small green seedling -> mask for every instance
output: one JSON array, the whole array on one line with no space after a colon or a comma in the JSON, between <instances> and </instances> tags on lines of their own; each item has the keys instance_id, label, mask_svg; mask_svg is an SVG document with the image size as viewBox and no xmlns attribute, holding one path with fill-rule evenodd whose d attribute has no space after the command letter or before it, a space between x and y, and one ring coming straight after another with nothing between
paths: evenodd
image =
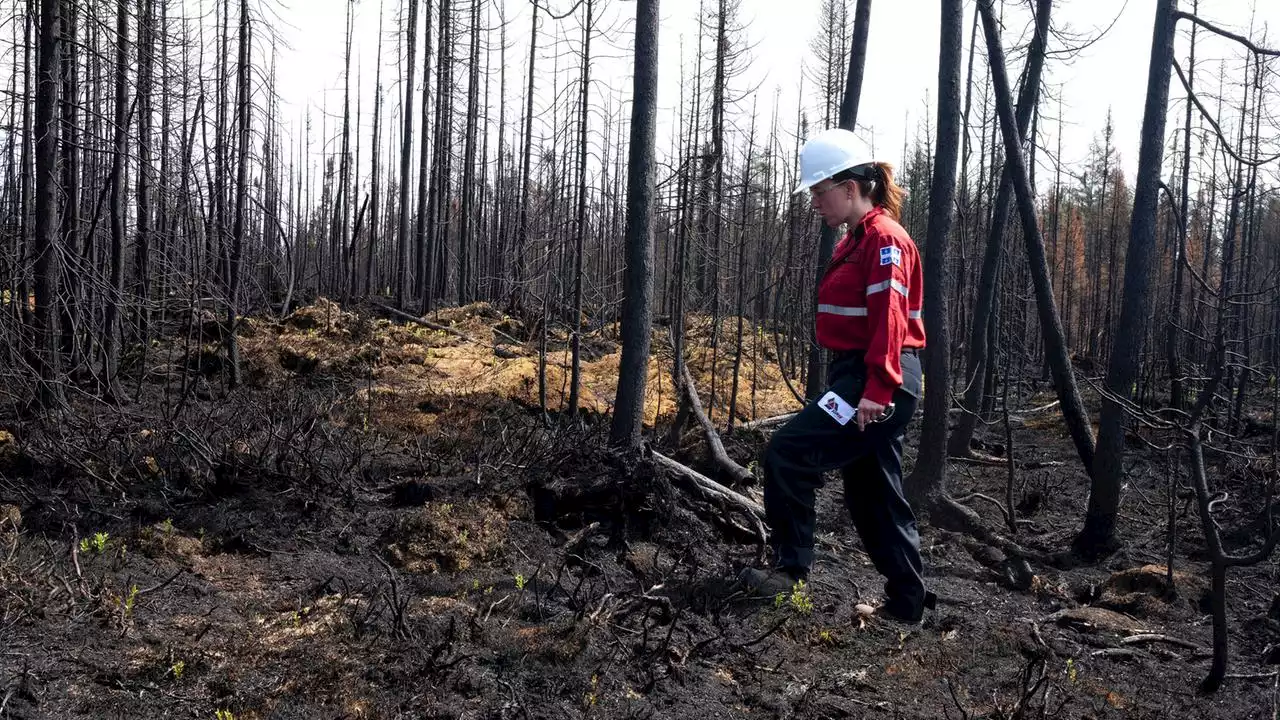
<instances>
[{"instance_id":1,"label":"small green seedling","mask_svg":"<svg viewBox=\"0 0 1280 720\"><path fill-rule=\"evenodd\" d=\"M110 537L108 533L102 532L96 532L92 538L82 538L79 545L80 551L85 553L92 552L99 555L105 552Z\"/></svg>"},{"instance_id":2,"label":"small green seedling","mask_svg":"<svg viewBox=\"0 0 1280 720\"><path fill-rule=\"evenodd\" d=\"M234 714L229 710L224 709L220 709L215 711L215 720L235 720Z\"/></svg>"},{"instance_id":3,"label":"small green seedling","mask_svg":"<svg viewBox=\"0 0 1280 720\"><path fill-rule=\"evenodd\" d=\"M522 574L516 574L514 578L517 590L523 591L525 587L526 581Z\"/></svg>"},{"instance_id":4,"label":"small green seedling","mask_svg":"<svg viewBox=\"0 0 1280 720\"><path fill-rule=\"evenodd\" d=\"M181 681L185 669L185 661L180 660L171 665L170 672L176 681Z\"/></svg>"},{"instance_id":5,"label":"small green seedling","mask_svg":"<svg viewBox=\"0 0 1280 720\"><path fill-rule=\"evenodd\" d=\"M584 694L583 701L584 707L591 708L597 705L599 700L599 680L598 675L593 674L590 681L590 690Z\"/></svg>"},{"instance_id":6,"label":"small green seedling","mask_svg":"<svg viewBox=\"0 0 1280 720\"><path fill-rule=\"evenodd\" d=\"M124 617L128 618L132 616L139 590L136 584L131 586L128 595L121 601Z\"/></svg>"},{"instance_id":7,"label":"small green seedling","mask_svg":"<svg viewBox=\"0 0 1280 720\"><path fill-rule=\"evenodd\" d=\"M807 615L813 613L814 605L812 599L807 590L806 585L804 580L799 580L793 587L789 598L789 602L792 608L802 614Z\"/></svg>"}]
</instances>

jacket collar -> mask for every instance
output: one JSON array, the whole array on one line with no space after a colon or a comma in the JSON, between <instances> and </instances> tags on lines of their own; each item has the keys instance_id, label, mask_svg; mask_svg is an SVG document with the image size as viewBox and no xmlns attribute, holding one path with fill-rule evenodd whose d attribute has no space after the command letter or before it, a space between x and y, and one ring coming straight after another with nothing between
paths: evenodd
<instances>
[{"instance_id":1,"label":"jacket collar","mask_svg":"<svg viewBox=\"0 0 1280 720\"><path fill-rule=\"evenodd\" d=\"M884 209L880 206L874 206L872 210L868 211L858 223L849 227L848 231L839 244L840 249L848 248L851 250L853 245L857 243L876 220L884 214Z\"/></svg>"},{"instance_id":2,"label":"jacket collar","mask_svg":"<svg viewBox=\"0 0 1280 720\"><path fill-rule=\"evenodd\" d=\"M869 211L863 217L849 232L856 233L859 229L865 233L866 229L875 222L878 218L884 214L884 209L880 206L875 206Z\"/></svg>"}]
</instances>

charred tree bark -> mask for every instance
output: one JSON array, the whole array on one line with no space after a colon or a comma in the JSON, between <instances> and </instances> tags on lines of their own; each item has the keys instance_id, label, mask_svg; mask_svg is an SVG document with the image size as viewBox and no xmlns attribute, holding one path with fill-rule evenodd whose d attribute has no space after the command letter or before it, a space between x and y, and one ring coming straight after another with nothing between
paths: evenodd
<instances>
[{"instance_id":1,"label":"charred tree bark","mask_svg":"<svg viewBox=\"0 0 1280 720\"><path fill-rule=\"evenodd\" d=\"M432 3L427 0L423 13L424 50L422 63L423 75L423 86L420 116L420 134L418 175L417 210L414 233L420 289L420 309L424 314L429 311L433 301L433 292L442 292L443 288L435 289L431 281L433 267L431 250L435 228L434 213L436 206L434 194L435 184L435 169L430 163L431 154L436 145L429 141L431 60L432 56ZM440 11L442 24L447 20L448 6L447 0L442 0ZM433 143L447 142L447 138L441 138L438 131ZM441 53L447 49L442 44Z\"/></svg>"},{"instance_id":2,"label":"charred tree bark","mask_svg":"<svg viewBox=\"0 0 1280 720\"><path fill-rule=\"evenodd\" d=\"M578 170L577 205L575 242L573 262L573 302L571 319L571 376L567 411L569 416L575 416L578 410L581 379L581 338L582 330L584 245L587 231L587 171L591 36L593 31L593 0L585 0L586 16L583 32L583 44L579 104L578 135Z\"/></svg>"},{"instance_id":3,"label":"charred tree bark","mask_svg":"<svg viewBox=\"0 0 1280 720\"><path fill-rule=\"evenodd\" d=\"M653 286L653 216L655 203L656 151L656 123L658 72L659 0L637 0L632 114L629 147L626 235L626 251L621 329L623 347L619 369L619 380L611 429L611 443L634 450L640 447L652 322Z\"/></svg>"},{"instance_id":4,"label":"charred tree bark","mask_svg":"<svg viewBox=\"0 0 1280 720\"><path fill-rule=\"evenodd\" d=\"M1007 165L1002 171L996 196L981 269L968 345L968 358L962 414L949 442L949 455L967 457L977 424L984 385L982 378L987 368L989 353L988 332L994 312L997 273L1002 255L1002 246L1013 193L1010 171ZM1052 0L1037 0L1035 36L1029 49L1026 72L1018 100L1016 115L1019 138L1025 143L1033 109L1037 103L1048 35Z\"/></svg>"},{"instance_id":5,"label":"charred tree bark","mask_svg":"<svg viewBox=\"0 0 1280 720\"><path fill-rule=\"evenodd\" d=\"M1124 474L1126 400L1129 396L1136 376L1145 333L1143 327L1150 312L1152 263L1155 249L1160 174L1163 158L1169 83L1172 68L1176 23L1177 0L1157 0L1145 110L1128 250L1125 265L1123 300L1107 377L1108 394L1104 396L1096 457L1092 465L1090 500L1084 526L1073 542L1073 548L1083 557L1095 557L1109 552L1118 546L1116 523Z\"/></svg>"},{"instance_id":6,"label":"charred tree bark","mask_svg":"<svg viewBox=\"0 0 1280 720\"><path fill-rule=\"evenodd\" d=\"M152 162L152 98L154 81L154 0L144 0L138 4L137 33L137 60L138 68L137 91L138 139L136 230L137 245L135 252L133 291L139 301L138 316L139 336L145 338L149 331L149 304L152 260L151 253L153 230L153 202L151 184Z\"/></svg>"},{"instance_id":7,"label":"charred tree bark","mask_svg":"<svg viewBox=\"0 0 1280 720\"><path fill-rule=\"evenodd\" d=\"M1017 133L1003 49L990 0L978 0L978 10L981 16L987 43L1000 127L1003 137L1007 164L1010 170L1026 246L1030 273L1032 277L1045 349L1062 411L1077 451L1085 467L1092 467L1094 446L1091 426L1075 381L1049 276L1043 237L1040 231L1028 175Z\"/></svg>"},{"instance_id":8,"label":"charred tree bark","mask_svg":"<svg viewBox=\"0 0 1280 720\"><path fill-rule=\"evenodd\" d=\"M948 415L950 403L950 351L947 302L947 264L959 155L962 118L961 83L963 36L963 0L941 0L941 35L939 57L936 155L929 198L930 210L924 252L924 320L928 342L923 359L924 372L934 390L926 393L923 402L923 423L916 466L908 484L914 497L922 499L932 511L951 505L943 502L946 492Z\"/></svg>"},{"instance_id":9,"label":"charred tree bark","mask_svg":"<svg viewBox=\"0 0 1280 720\"><path fill-rule=\"evenodd\" d=\"M35 261L34 271L36 351L33 355L38 367L38 385L35 400L38 405L48 408L62 407L65 403L61 382L61 361L58 346L59 322L58 290L60 269L58 227L58 110L61 80L60 59L62 41L60 23L61 0L40 0L39 53L35 103L35 204L33 252Z\"/></svg>"},{"instance_id":10,"label":"charred tree bark","mask_svg":"<svg viewBox=\"0 0 1280 720\"><path fill-rule=\"evenodd\" d=\"M413 142L413 100L416 54L416 35L418 0L408 0L408 18L405 33L406 70L400 160L398 205L396 284L396 302L398 307L404 308L410 291L410 260L409 233L410 211L409 204L410 192L410 164Z\"/></svg>"},{"instance_id":11,"label":"charred tree bark","mask_svg":"<svg viewBox=\"0 0 1280 720\"><path fill-rule=\"evenodd\" d=\"M375 81L371 155L371 184L370 217L367 252L364 269L363 290L364 295L373 295L374 288L372 279L375 260L377 254L380 224L380 170L381 148L380 139L382 96L381 72L382 68L382 34L383 22L382 7L380 3L378 43L376 57Z\"/></svg>"},{"instance_id":12,"label":"charred tree bark","mask_svg":"<svg viewBox=\"0 0 1280 720\"><path fill-rule=\"evenodd\" d=\"M350 86L351 54L353 39L352 1L348 0L346 12L344 50L344 89L340 145L335 199L331 213L329 240L330 265L328 269L328 292L337 297L346 297L341 287L346 274L343 264L348 254L345 250L346 226L350 201L350 129L351 125Z\"/></svg>"},{"instance_id":13,"label":"charred tree bark","mask_svg":"<svg viewBox=\"0 0 1280 720\"><path fill-rule=\"evenodd\" d=\"M748 215L750 209L751 183L756 135L756 114L753 106L752 121L748 137L748 146L745 159L740 201L740 220L738 224L738 236L735 303L736 328L735 333L735 350L729 402L726 425L726 433L732 433L737 415L740 375L744 349L743 343L745 312L747 235Z\"/></svg>"},{"instance_id":14,"label":"charred tree bark","mask_svg":"<svg viewBox=\"0 0 1280 720\"><path fill-rule=\"evenodd\" d=\"M123 339L121 316L124 290L125 216L124 198L128 121L128 52L129 36L128 13L129 3L125 0L117 2L114 134L111 179L111 221L110 292L105 302L103 350L104 354L103 382L109 396L114 396L120 349Z\"/></svg>"},{"instance_id":15,"label":"charred tree bark","mask_svg":"<svg viewBox=\"0 0 1280 720\"><path fill-rule=\"evenodd\" d=\"M516 266L514 270L515 285L523 297L523 283L525 279L529 238L529 199L531 178L533 104L534 100L538 18L539 4L534 0L533 6L530 35L530 46L529 63L525 101L520 191Z\"/></svg>"},{"instance_id":16,"label":"charred tree bark","mask_svg":"<svg viewBox=\"0 0 1280 720\"><path fill-rule=\"evenodd\" d=\"M476 160L478 127L480 120L478 111L480 58L479 49L480 40L479 3L474 1L471 9L468 88L467 101L467 115L464 137L460 216L457 251L457 287L459 304L469 303L473 299L472 236L475 227L476 201Z\"/></svg>"},{"instance_id":17,"label":"charred tree bark","mask_svg":"<svg viewBox=\"0 0 1280 720\"><path fill-rule=\"evenodd\" d=\"M1170 379L1170 406L1180 410L1185 404L1179 342L1182 320L1182 299L1184 283L1184 265L1187 258L1190 204L1189 199L1189 187L1191 156L1191 128L1193 104L1189 96L1185 108L1183 140L1183 160L1181 169L1180 206L1178 222L1178 242L1173 264L1174 279L1171 294L1171 311L1165 339L1166 360ZM1194 24L1191 31L1187 79L1189 87L1193 87L1197 28ZM1193 5L1193 12L1198 11L1198 0Z\"/></svg>"},{"instance_id":18,"label":"charred tree bark","mask_svg":"<svg viewBox=\"0 0 1280 720\"><path fill-rule=\"evenodd\" d=\"M225 336L230 372L228 386L234 389L242 383L237 328L237 316L239 307L240 275L245 243L246 227L246 203L248 187L249 146L252 110L250 76L252 69L250 63L251 41L248 0L240 0L239 55L237 66L237 162L233 225L228 265L228 306Z\"/></svg>"},{"instance_id":19,"label":"charred tree bark","mask_svg":"<svg viewBox=\"0 0 1280 720\"><path fill-rule=\"evenodd\" d=\"M419 288L424 310L430 307L433 300L447 295L447 280L446 253L452 219L449 178L451 169L453 66L454 35L452 6L450 0L441 0L437 12L437 27L439 39L435 70L434 135L432 136L430 181L425 210L420 210L426 217L425 234L418 244L418 266L422 277ZM430 20L429 13L424 23L429 34ZM425 88L428 75L423 78ZM424 57L424 68L428 61Z\"/></svg>"},{"instance_id":20,"label":"charred tree bark","mask_svg":"<svg viewBox=\"0 0 1280 720\"><path fill-rule=\"evenodd\" d=\"M61 243L68 258L74 257L79 253L81 179L79 129L79 65L77 57L79 45L77 35L78 10L77 3L64 0L62 23L64 39L60 54L63 88L61 103L63 133L71 140L61 143L60 151L61 157L62 185L65 194L61 219ZM75 332L80 323L78 314L81 308L82 281L81 274L72 264L64 263L60 271L62 283L65 287L60 315L60 349L69 359L73 367L80 362L80 336Z\"/></svg>"}]
</instances>

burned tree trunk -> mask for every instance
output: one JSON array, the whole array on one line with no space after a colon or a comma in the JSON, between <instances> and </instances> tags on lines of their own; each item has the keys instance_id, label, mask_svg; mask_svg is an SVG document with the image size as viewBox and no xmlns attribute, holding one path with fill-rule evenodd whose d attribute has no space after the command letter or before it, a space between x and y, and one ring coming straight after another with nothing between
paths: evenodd
<instances>
[{"instance_id":1,"label":"burned tree trunk","mask_svg":"<svg viewBox=\"0 0 1280 720\"><path fill-rule=\"evenodd\" d=\"M533 6L530 35L530 49L528 75L526 88L522 153L517 246L514 273L515 285L523 298L522 285L525 279L526 265L526 256L529 240L529 199L531 178L532 134L538 18L539 4L535 0Z\"/></svg>"},{"instance_id":2,"label":"burned tree trunk","mask_svg":"<svg viewBox=\"0 0 1280 720\"><path fill-rule=\"evenodd\" d=\"M137 34L137 58L138 68L137 91L138 137L138 158L136 188L136 227L137 247L135 251L133 290L139 302L139 336L145 339L149 331L149 307L152 262L153 210L151 182L153 149L152 144L152 102L154 71L155 27L154 0L145 0L138 3Z\"/></svg>"},{"instance_id":3,"label":"burned tree trunk","mask_svg":"<svg viewBox=\"0 0 1280 720\"><path fill-rule=\"evenodd\" d=\"M427 223L434 205L429 196L432 186L432 180L428 173L432 145L429 141L430 88L432 45L432 3L427 0L422 12L424 43L422 64L423 74L423 86L420 116L420 131L417 202L418 211L416 215L414 233L417 258L415 264L420 282L420 310L424 313L429 310L432 300L430 277L432 264L430 259ZM441 2L442 23L448 10L447 2ZM436 142L447 141L437 137Z\"/></svg>"},{"instance_id":4,"label":"burned tree trunk","mask_svg":"<svg viewBox=\"0 0 1280 720\"><path fill-rule=\"evenodd\" d=\"M479 49L480 41L479 3L473 3L471 10L468 87L466 124L464 131L464 150L462 158L462 178L457 253L457 295L459 304L467 304L473 300L473 250L472 235L475 231L475 216L477 212L476 169L477 136L480 120L478 116L480 59Z\"/></svg>"},{"instance_id":5,"label":"burned tree trunk","mask_svg":"<svg viewBox=\"0 0 1280 720\"><path fill-rule=\"evenodd\" d=\"M1063 414L1077 451L1085 467L1092 467L1094 445L1091 426L1075 381L1049 276L1043 237L1039 227L1030 183L1017 132L1004 55L991 0L977 0L986 37L999 120L1004 142L1007 164L1010 170L1024 236L1046 354Z\"/></svg>"},{"instance_id":6,"label":"burned tree trunk","mask_svg":"<svg viewBox=\"0 0 1280 720\"><path fill-rule=\"evenodd\" d=\"M587 230L587 176L589 101L591 45L593 10L593 0L585 0L586 18L583 30L583 43L580 85L578 131L578 196L573 264L573 300L571 321L571 376L567 412L571 417L577 414L580 397L581 373L581 337L582 331L584 243Z\"/></svg>"},{"instance_id":7,"label":"burned tree trunk","mask_svg":"<svg viewBox=\"0 0 1280 720\"><path fill-rule=\"evenodd\" d=\"M377 251L380 223L380 170L381 146L380 141L382 94L381 72L382 68L382 31L383 23L382 8L380 4L378 44L376 58L371 156L371 198L367 253L364 266L363 292L367 295L374 294L372 281L374 264Z\"/></svg>"},{"instance_id":8,"label":"burned tree trunk","mask_svg":"<svg viewBox=\"0 0 1280 720\"><path fill-rule=\"evenodd\" d=\"M75 2L65 2L62 23L64 39L60 52L63 88L61 103L63 131L70 140L60 146L62 185L65 195L60 223L61 228L60 240L68 258L74 257L79 251L81 178L80 157L81 142L76 136L79 131L79 78L77 53L79 47L77 35L78 8ZM73 367L80 361L80 336L76 331L80 325L79 318L83 280L75 267L69 263L63 265L60 275L65 287L60 315L60 351L68 355Z\"/></svg>"},{"instance_id":9,"label":"burned tree trunk","mask_svg":"<svg viewBox=\"0 0 1280 720\"><path fill-rule=\"evenodd\" d=\"M946 289L949 236L952 222L961 133L961 80L963 33L963 0L944 0L941 4L941 39L939 55L936 156L929 199L930 212L924 250L924 319L928 341L923 360L923 370L934 390L925 394L923 405L923 422L917 462L909 484L913 496L924 499L928 506L941 509L946 490L948 414L950 403L950 351Z\"/></svg>"},{"instance_id":10,"label":"burned tree trunk","mask_svg":"<svg viewBox=\"0 0 1280 720\"><path fill-rule=\"evenodd\" d=\"M237 315L239 307L240 275L245 243L246 225L246 203L248 187L248 174L251 109L250 60L251 39L248 0L240 0L239 57L237 64L237 154L236 189L231 246L228 262L228 304L225 336L230 374L228 386L235 389L242 383L237 328Z\"/></svg>"},{"instance_id":11,"label":"burned tree trunk","mask_svg":"<svg viewBox=\"0 0 1280 720\"><path fill-rule=\"evenodd\" d=\"M1096 557L1117 547L1116 523L1124 472L1126 402L1138 372L1139 357L1146 334L1143 328L1150 313L1152 265L1156 241L1157 207L1167 114L1168 93L1175 39L1177 0L1159 0L1156 9L1145 110L1129 242L1125 266L1124 295L1106 382L1108 394L1104 395L1097 450L1091 469L1091 487L1089 505L1084 526L1073 542L1076 552L1085 557Z\"/></svg>"},{"instance_id":12,"label":"burned tree trunk","mask_svg":"<svg viewBox=\"0 0 1280 720\"><path fill-rule=\"evenodd\" d=\"M982 380L991 350L987 339L996 296L996 276L1002 254L1002 243L1009 214L1013 191L1008 165L1002 171L996 196L978 283L977 294L968 344L968 358L962 414L949 442L949 454L953 456L967 456L978 420L979 407L985 384ZM1024 82L1019 95L1016 114L1019 137L1025 141L1033 110L1037 103L1047 41L1052 0L1037 0L1036 33L1029 50Z\"/></svg>"},{"instance_id":13,"label":"burned tree trunk","mask_svg":"<svg viewBox=\"0 0 1280 720\"><path fill-rule=\"evenodd\" d=\"M629 148L626 253L621 330L623 344L619 372L619 381L611 430L611 443L637 450L640 444L652 322L653 285L653 224L656 166L655 150L658 70L659 0L638 0L636 15L633 104Z\"/></svg>"},{"instance_id":14,"label":"burned tree trunk","mask_svg":"<svg viewBox=\"0 0 1280 720\"><path fill-rule=\"evenodd\" d=\"M105 302L103 350L104 354L103 381L109 395L114 395L115 381L123 338L121 318L124 286L125 220L125 170L127 157L128 107L128 48L129 36L128 13L129 2L120 0L117 4L114 128L110 199L111 225L110 292Z\"/></svg>"},{"instance_id":15,"label":"burned tree trunk","mask_svg":"<svg viewBox=\"0 0 1280 720\"><path fill-rule=\"evenodd\" d=\"M36 174L34 231L35 281L35 323L37 347L34 355L38 368L38 386L35 401L44 407L59 407L65 402L60 382L61 368L58 340L59 311L57 302L60 269L58 227L58 110L60 90L60 55L61 47L60 20L61 0L40 0L38 77L36 88L34 130L36 134L35 153Z\"/></svg>"},{"instance_id":16,"label":"burned tree trunk","mask_svg":"<svg viewBox=\"0 0 1280 720\"><path fill-rule=\"evenodd\" d=\"M397 306L404 309L410 289L410 277L409 226L410 214L409 201L411 152L413 144L413 101L418 0L408 0L408 17L405 32L406 71L404 96L403 123L400 152L400 166L398 196L397 252L395 291Z\"/></svg>"},{"instance_id":17,"label":"burned tree trunk","mask_svg":"<svg viewBox=\"0 0 1280 720\"><path fill-rule=\"evenodd\" d=\"M1166 332L1165 349L1170 381L1170 406L1180 410L1185 404L1180 352L1178 341L1182 319L1182 300L1184 281L1184 268L1188 247L1189 188L1191 157L1192 103L1189 96L1186 103L1183 133L1183 154L1181 170L1180 209L1178 220L1178 231L1177 248L1173 262L1174 279L1171 294L1171 315ZM1188 68L1187 72L1188 86L1193 87L1197 30L1194 25L1191 31ZM1198 10L1198 1L1192 8Z\"/></svg>"}]
</instances>

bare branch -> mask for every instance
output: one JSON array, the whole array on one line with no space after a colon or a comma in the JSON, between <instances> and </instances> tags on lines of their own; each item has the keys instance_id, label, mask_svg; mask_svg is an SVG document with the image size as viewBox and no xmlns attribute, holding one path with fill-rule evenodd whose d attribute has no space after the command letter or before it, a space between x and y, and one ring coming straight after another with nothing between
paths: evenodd
<instances>
[{"instance_id":1,"label":"bare branch","mask_svg":"<svg viewBox=\"0 0 1280 720\"><path fill-rule=\"evenodd\" d=\"M1256 54L1276 57L1280 57L1280 50L1264 48L1257 45L1247 38L1218 27L1193 14L1182 11L1176 11L1174 15L1175 20L1186 19L1218 35L1238 42Z\"/></svg>"},{"instance_id":2,"label":"bare branch","mask_svg":"<svg viewBox=\"0 0 1280 720\"><path fill-rule=\"evenodd\" d=\"M1208 122L1221 141L1220 145L1232 158L1246 166L1255 167L1271 163L1280 160L1280 154L1275 155L1268 158L1251 160L1243 158L1233 149L1225 134L1213 116L1204 106L1192 89L1178 61L1174 59L1172 65L1188 96L1200 112L1201 116Z\"/></svg>"}]
</instances>

